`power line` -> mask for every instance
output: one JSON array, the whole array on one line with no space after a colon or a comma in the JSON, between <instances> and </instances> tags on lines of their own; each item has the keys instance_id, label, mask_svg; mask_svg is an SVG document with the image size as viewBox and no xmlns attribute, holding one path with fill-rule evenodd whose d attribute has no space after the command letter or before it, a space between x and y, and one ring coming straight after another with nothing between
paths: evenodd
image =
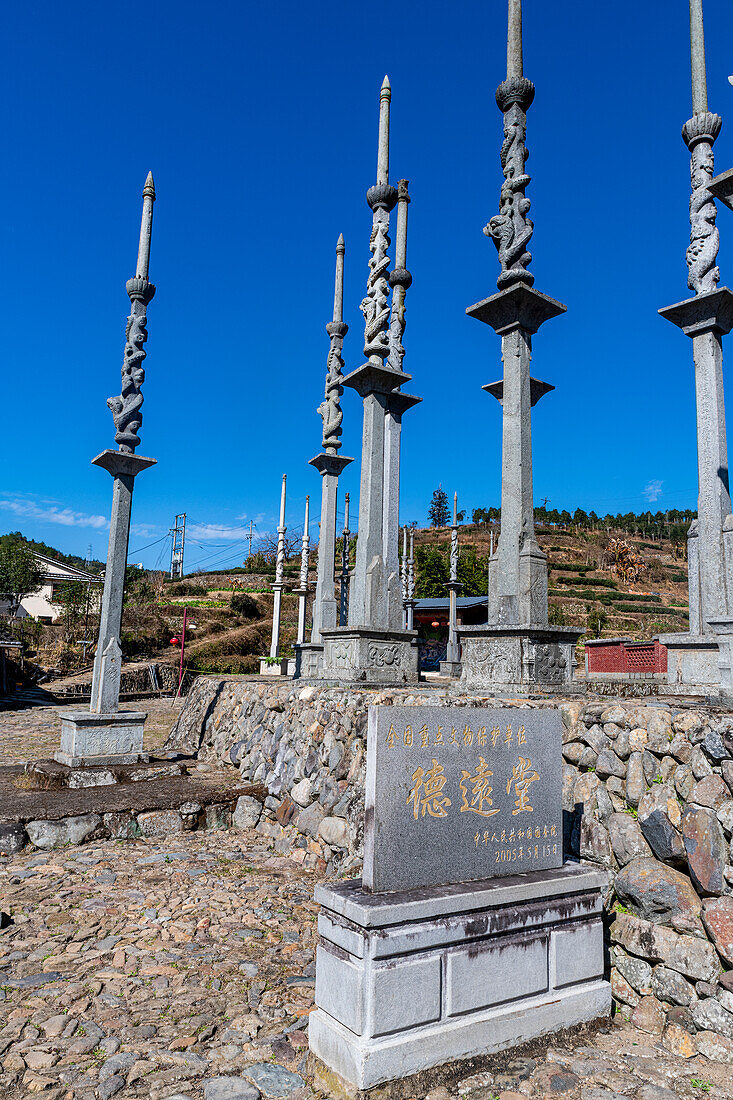
<instances>
[{"instance_id":1,"label":"power line","mask_svg":"<svg viewBox=\"0 0 733 1100\"><path fill-rule=\"evenodd\" d=\"M159 539L133 551L129 551L128 557L134 556L153 546L157 545L161 542L168 539L170 536L170 531L169 531Z\"/></svg>"}]
</instances>

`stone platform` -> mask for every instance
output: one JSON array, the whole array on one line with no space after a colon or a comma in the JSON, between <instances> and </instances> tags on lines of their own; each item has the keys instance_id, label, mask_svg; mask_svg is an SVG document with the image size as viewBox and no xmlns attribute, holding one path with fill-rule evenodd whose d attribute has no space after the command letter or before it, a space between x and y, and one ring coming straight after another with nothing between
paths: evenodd
<instances>
[{"instance_id":1,"label":"stone platform","mask_svg":"<svg viewBox=\"0 0 733 1100\"><path fill-rule=\"evenodd\" d=\"M458 628L462 651L462 665L461 688L497 694L510 692L524 695L538 690L567 692L582 689L574 678L575 658L575 646L582 632L572 628L525 625L478 625Z\"/></svg>"},{"instance_id":2,"label":"stone platform","mask_svg":"<svg viewBox=\"0 0 733 1100\"><path fill-rule=\"evenodd\" d=\"M148 756L143 750L143 738L146 713L134 711L118 711L106 713L94 713L87 710L72 712L66 711L60 712L61 724L61 749L53 755L58 763L72 767L115 764L121 765L147 762Z\"/></svg>"},{"instance_id":3,"label":"stone platform","mask_svg":"<svg viewBox=\"0 0 733 1100\"><path fill-rule=\"evenodd\" d=\"M417 631L395 631L356 627L343 627L321 632L324 648L321 674L324 680L340 683L351 683L369 685L392 685L415 684L419 683L419 665Z\"/></svg>"},{"instance_id":4,"label":"stone platform","mask_svg":"<svg viewBox=\"0 0 733 1100\"><path fill-rule=\"evenodd\" d=\"M562 868L493 880L389 894L368 894L357 880L316 889L315 899L321 904L316 981L316 1011L310 1016L309 1039L312 1052L343 1079L362 1090L442 1064L514 1047L542 1035L610 1014L611 985L605 980L601 892L608 881L604 872L566 863Z\"/></svg>"}]
</instances>

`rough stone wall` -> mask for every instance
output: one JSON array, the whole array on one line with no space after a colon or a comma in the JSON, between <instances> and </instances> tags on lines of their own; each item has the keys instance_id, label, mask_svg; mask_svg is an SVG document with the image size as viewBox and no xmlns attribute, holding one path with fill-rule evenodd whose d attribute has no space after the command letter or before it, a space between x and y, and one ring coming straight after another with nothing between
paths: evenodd
<instances>
[{"instance_id":1,"label":"rough stone wall","mask_svg":"<svg viewBox=\"0 0 733 1100\"><path fill-rule=\"evenodd\" d=\"M680 1050L691 1032L710 1032L710 1044L724 1045L733 1062L733 878L731 834L733 830L733 716L716 709L653 705L630 701L533 700L513 701L450 696L435 689L355 690L199 678L166 745L237 766L244 779L263 784L268 793L262 808L251 809L253 822L296 862L345 876L358 875L361 863L367 710L369 704L558 706L562 716L564 769L563 798L566 856L600 864L610 872L606 903L614 996L619 1007L649 1031L659 1031L666 1017L678 1027Z\"/></svg>"}]
</instances>

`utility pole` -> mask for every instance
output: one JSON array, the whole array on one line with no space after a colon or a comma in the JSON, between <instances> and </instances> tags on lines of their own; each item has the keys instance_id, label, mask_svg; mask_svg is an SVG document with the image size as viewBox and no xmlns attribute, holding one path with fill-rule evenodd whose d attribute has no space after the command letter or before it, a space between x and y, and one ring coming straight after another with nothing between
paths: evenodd
<instances>
[{"instance_id":1,"label":"utility pole","mask_svg":"<svg viewBox=\"0 0 733 1100\"><path fill-rule=\"evenodd\" d=\"M170 578L173 580L182 578L183 572L183 560L185 539L186 513L176 515L174 526L172 533L173 538L170 574Z\"/></svg>"},{"instance_id":2,"label":"utility pole","mask_svg":"<svg viewBox=\"0 0 733 1100\"><path fill-rule=\"evenodd\" d=\"M249 545L248 558L251 558L252 554L252 550L253 532L255 526L250 519L249 531L248 535L244 537L248 539Z\"/></svg>"}]
</instances>

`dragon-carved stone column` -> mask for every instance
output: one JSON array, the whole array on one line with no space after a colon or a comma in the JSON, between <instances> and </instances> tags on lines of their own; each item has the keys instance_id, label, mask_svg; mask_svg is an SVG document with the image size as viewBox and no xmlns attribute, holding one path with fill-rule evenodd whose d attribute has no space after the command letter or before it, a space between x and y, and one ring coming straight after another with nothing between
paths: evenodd
<instances>
[{"instance_id":1,"label":"dragon-carved stone column","mask_svg":"<svg viewBox=\"0 0 733 1100\"><path fill-rule=\"evenodd\" d=\"M466 313L491 326L500 337L504 378L484 387L502 406L502 482L500 535L489 565L488 626L460 628L462 679L469 687L487 687L493 683L521 690L533 683L568 684L573 674L573 646L578 632L548 626L547 560L537 541L534 526L531 408L554 387L531 377L532 338L544 322L565 312L565 305L533 289L534 277L528 269L532 256L528 247L535 229L529 215L526 132L528 111L535 97L535 85L523 75L521 0L509 0L509 26L507 40L507 77L496 90L496 102L503 115L503 138L500 156L503 179L498 212L483 230L496 246L500 265L497 293L469 308Z\"/></svg>"},{"instance_id":2,"label":"dragon-carved stone column","mask_svg":"<svg viewBox=\"0 0 733 1100\"><path fill-rule=\"evenodd\" d=\"M692 339L696 402L698 469L698 517L688 533L688 573L690 608L690 629L687 635L660 635L660 640L668 647L668 675L670 682L685 685L727 683L728 692L733 690L732 673L727 658L719 664L718 637L725 636L722 648L727 652L733 612L733 562L726 546L730 539L731 509L723 383L723 337L733 326L733 295L726 287L719 288L720 273L717 264L719 241L714 194L710 188L715 173L713 146L723 124L720 116L708 110L702 13L702 0L690 0L691 54L693 115L682 127L682 137L690 153L691 196L689 205L690 243L686 251L688 286L695 296L658 311Z\"/></svg>"},{"instance_id":3,"label":"dragon-carved stone column","mask_svg":"<svg viewBox=\"0 0 733 1100\"><path fill-rule=\"evenodd\" d=\"M122 656L120 638L134 480L141 471L155 464L155 459L136 455L142 419L145 346L147 339L147 306L154 296L155 286L148 279L153 210L155 191L152 173L148 173L143 192L143 206L136 272L125 286L132 305L125 332L121 393L107 401L113 417L117 450L106 450L92 460L94 464L108 471L113 478L113 497L98 641L93 670L90 709L88 713L79 712L62 715L61 750L54 755L57 761L72 766L87 763L127 763L147 759L143 751L144 712L119 711L119 702Z\"/></svg>"},{"instance_id":4,"label":"dragon-carved stone column","mask_svg":"<svg viewBox=\"0 0 733 1100\"><path fill-rule=\"evenodd\" d=\"M343 413L341 407L341 399L343 392L343 342L349 327L343 320L343 304L345 239L340 234L337 244L333 318L326 326L330 341L327 363L324 400L317 410L322 419L322 452L309 461L322 476L322 492L316 587L312 610L312 626L310 642L301 639L296 648L296 677L317 677L321 674L323 652L322 631L335 628L338 624L339 607L335 591L335 562L338 482L342 470L354 459L340 455Z\"/></svg>"},{"instance_id":5,"label":"dragon-carved stone column","mask_svg":"<svg viewBox=\"0 0 733 1100\"><path fill-rule=\"evenodd\" d=\"M404 411L420 400L401 392L400 386L411 378L403 370L404 297L411 278L406 269L407 181L402 181L399 192L389 182L389 121L391 89L386 76L380 91L380 115L376 182L367 192L367 201L372 213L369 270L366 294L361 304L365 325L364 353L367 361L344 378L344 384L356 390L363 400L363 424L358 536L349 599L348 627L324 634L324 674L327 678L381 682L414 682L418 677L415 639L403 631L398 552L399 526L399 462L401 418ZM389 215L398 202L397 239L397 264L391 277L389 271ZM390 312L390 286L395 291Z\"/></svg>"}]
</instances>

